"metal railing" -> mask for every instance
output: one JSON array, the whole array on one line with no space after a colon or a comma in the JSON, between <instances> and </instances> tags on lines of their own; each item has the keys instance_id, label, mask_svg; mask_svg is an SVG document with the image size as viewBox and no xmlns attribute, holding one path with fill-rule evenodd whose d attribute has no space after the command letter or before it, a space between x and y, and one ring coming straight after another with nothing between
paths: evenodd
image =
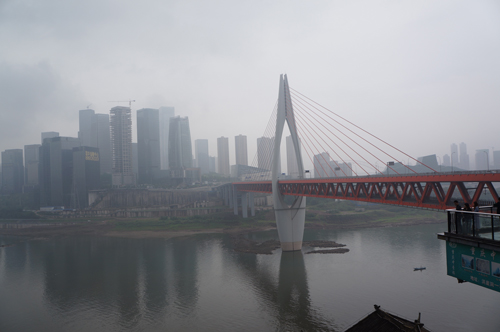
<instances>
[{"instance_id":1,"label":"metal railing","mask_svg":"<svg viewBox=\"0 0 500 332\"><path fill-rule=\"evenodd\" d=\"M448 218L448 233L491 240L500 241L500 214L491 213L491 207L484 207L479 210L490 212L475 212L451 209L446 210Z\"/></svg>"}]
</instances>

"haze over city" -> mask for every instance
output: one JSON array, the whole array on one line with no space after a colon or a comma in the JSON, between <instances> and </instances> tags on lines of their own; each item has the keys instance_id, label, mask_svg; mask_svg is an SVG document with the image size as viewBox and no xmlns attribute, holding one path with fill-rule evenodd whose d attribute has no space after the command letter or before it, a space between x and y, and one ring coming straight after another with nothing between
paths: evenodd
<instances>
[{"instance_id":1,"label":"haze over city","mask_svg":"<svg viewBox=\"0 0 500 332\"><path fill-rule=\"evenodd\" d=\"M192 139L209 138L210 155L216 155L216 137L225 136L231 138L239 134L248 135L249 160L255 156L256 139L262 135L277 98L279 73L287 73L292 87L415 157L431 154L443 155L450 152L450 143L466 142L471 157L476 149L498 149L497 113L500 108L498 93L500 86L500 5L494 1L471 2L457 1L403 3L394 1L314 2L293 1L238 3L227 1L204 2L158 1L118 4L112 1L67 2L63 5L53 0L38 4L25 1L3 1L0 5L0 42L5 46L0 55L0 150L21 148L26 144L39 143L41 131L58 131L63 136L76 136L78 131L78 111L88 106L100 113L109 113L110 107L127 104L108 102L133 99L133 129L135 138L135 109L174 106L177 115L190 117ZM230 141L231 165L234 161L234 142Z\"/></svg>"}]
</instances>

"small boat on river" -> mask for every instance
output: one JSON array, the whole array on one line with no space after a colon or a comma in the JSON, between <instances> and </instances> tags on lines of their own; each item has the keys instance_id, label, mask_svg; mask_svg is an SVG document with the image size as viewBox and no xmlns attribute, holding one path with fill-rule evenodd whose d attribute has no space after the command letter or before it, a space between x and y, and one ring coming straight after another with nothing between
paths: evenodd
<instances>
[{"instance_id":1,"label":"small boat on river","mask_svg":"<svg viewBox=\"0 0 500 332\"><path fill-rule=\"evenodd\" d=\"M417 268L414 268L414 271L421 271L426 270L426 267L421 267Z\"/></svg>"}]
</instances>

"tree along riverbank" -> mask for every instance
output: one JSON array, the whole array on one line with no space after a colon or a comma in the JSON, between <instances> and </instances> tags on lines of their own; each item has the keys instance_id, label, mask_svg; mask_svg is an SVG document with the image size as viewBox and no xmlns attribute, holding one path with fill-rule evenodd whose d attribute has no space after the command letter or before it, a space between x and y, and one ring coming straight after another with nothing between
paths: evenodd
<instances>
[{"instance_id":1,"label":"tree along riverbank","mask_svg":"<svg viewBox=\"0 0 500 332\"><path fill-rule=\"evenodd\" d=\"M51 220L47 219L34 221L25 220L21 221L7 220L0 221L0 235L9 235L35 237L47 237L77 235L91 235L114 236L137 238L158 237L165 238L203 233L243 233L255 231L276 229L274 214L273 210L257 211L256 216L247 218L236 216L230 211L201 216L145 219L132 218L102 219L97 218L87 219ZM375 227L386 227L433 223L443 223L447 220L444 212L414 209L395 206L375 204L358 204L348 201L335 202L330 200L320 199L309 199L308 204L305 227L316 229L341 229Z\"/></svg>"}]
</instances>

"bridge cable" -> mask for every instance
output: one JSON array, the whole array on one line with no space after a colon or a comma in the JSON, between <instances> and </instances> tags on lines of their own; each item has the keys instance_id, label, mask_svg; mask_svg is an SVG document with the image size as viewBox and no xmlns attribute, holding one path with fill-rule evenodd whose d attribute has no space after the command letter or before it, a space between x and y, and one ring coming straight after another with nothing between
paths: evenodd
<instances>
[{"instance_id":1,"label":"bridge cable","mask_svg":"<svg viewBox=\"0 0 500 332\"><path fill-rule=\"evenodd\" d=\"M295 93L310 101L324 109L330 112L343 120L371 136L385 144L399 152L411 159L437 173L437 171L423 163L411 156L381 139L351 122L348 120L311 99L294 89L290 88ZM361 138L371 145L375 147L386 154L386 155L390 156L389 154L388 154L357 134L353 132L356 136ZM343 127L352 132L353 131L341 124ZM313 107L317 109L314 105L310 105ZM391 158L398 160L396 159L391 156ZM332 119L333 120L338 123L336 120Z\"/></svg>"}]
</instances>

